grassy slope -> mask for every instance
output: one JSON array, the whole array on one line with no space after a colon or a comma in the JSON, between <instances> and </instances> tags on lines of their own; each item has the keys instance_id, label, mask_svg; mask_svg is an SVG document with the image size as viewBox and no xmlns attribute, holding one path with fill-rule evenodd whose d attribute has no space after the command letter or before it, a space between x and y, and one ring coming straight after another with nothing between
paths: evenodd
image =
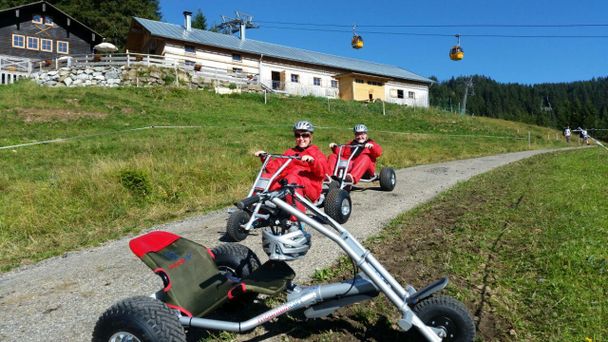
<instances>
[{"instance_id":1,"label":"grassy slope","mask_svg":"<svg viewBox=\"0 0 608 342\"><path fill-rule=\"evenodd\" d=\"M362 121L372 128L371 135L386 149L381 163L396 167L528 149L527 132L532 132L532 148L563 146L555 137L558 131L493 119L465 117L436 111L387 105L387 115L383 117L380 104L367 105L314 98L271 98L265 105L262 96L253 94L221 96L205 91L158 88L103 89L99 88L40 88L30 83L0 87L0 146L66 137L84 136L79 139L52 144L0 150L0 269L4 270L80 247L93 245L165 221L226 206L246 192L260 162L250 154L257 149L279 152L292 145L290 126L298 119L308 119L318 126L315 142L327 153L329 141L341 142L351 138L350 127ZM130 131L123 130L150 125L195 125L201 128L158 129Z\"/></svg>"},{"instance_id":2,"label":"grassy slope","mask_svg":"<svg viewBox=\"0 0 608 342\"><path fill-rule=\"evenodd\" d=\"M443 275L449 275L451 282L447 292L464 301L478 320L478 335L482 341L584 341L587 337L594 341L605 341L608 337L606 322L608 315L608 255L606 251L608 220L608 154L603 148L543 155L509 165L462 183L429 203L409 212L396 220L378 236L371 239L366 243L379 259L397 278L420 287ZM306 340L395 340L400 335L386 321L396 322L396 311L381 297L368 305L356 306L342 311L333 322L314 325L334 328L333 332L322 328L308 333ZM344 277L350 276L350 262L343 261L335 268L319 272L320 279L339 274ZM289 333L296 337L312 326L304 326ZM350 326L342 331L336 326Z\"/></svg>"}]
</instances>

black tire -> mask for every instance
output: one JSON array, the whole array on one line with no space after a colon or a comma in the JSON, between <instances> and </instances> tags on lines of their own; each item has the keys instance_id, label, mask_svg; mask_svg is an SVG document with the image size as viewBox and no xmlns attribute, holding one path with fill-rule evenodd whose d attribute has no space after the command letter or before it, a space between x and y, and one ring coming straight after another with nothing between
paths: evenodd
<instances>
[{"instance_id":1,"label":"black tire","mask_svg":"<svg viewBox=\"0 0 608 342\"><path fill-rule=\"evenodd\" d=\"M240 226L245 224L249 221L250 217L248 213L243 210L239 210L232 212L228 219L226 229L227 237L236 242L244 240L248 236L248 232Z\"/></svg>"},{"instance_id":2,"label":"black tire","mask_svg":"<svg viewBox=\"0 0 608 342\"><path fill-rule=\"evenodd\" d=\"M261 262L255 253L245 246L237 243L229 243L227 244L223 244L212 249L212 251L215 256L215 263L219 270L238 278L246 278L261 266ZM240 296L236 301L232 301L241 304L251 303L257 297L257 293L250 292Z\"/></svg>"},{"instance_id":3,"label":"black tire","mask_svg":"<svg viewBox=\"0 0 608 342\"><path fill-rule=\"evenodd\" d=\"M127 341L156 342L170 341L171 342L186 342L186 336L183 328L179 321L178 316L160 301L150 297L140 296L123 300L115 304L103 313L96 323L93 333L92 342Z\"/></svg>"},{"instance_id":4,"label":"black tire","mask_svg":"<svg viewBox=\"0 0 608 342\"><path fill-rule=\"evenodd\" d=\"M396 176L395 172L392 168L388 167L384 167L386 168L382 168L380 175L380 186L383 191L391 191L395 188L396 184Z\"/></svg>"},{"instance_id":5,"label":"black tire","mask_svg":"<svg viewBox=\"0 0 608 342\"><path fill-rule=\"evenodd\" d=\"M442 341L465 342L472 342L475 336L475 327L474 322L465 306L454 298L446 296L428 297L416 304L413 308L414 313L426 324L433 327L439 327L443 329L447 335ZM417 330L416 334L420 334Z\"/></svg>"},{"instance_id":6,"label":"black tire","mask_svg":"<svg viewBox=\"0 0 608 342\"><path fill-rule=\"evenodd\" d=\"M328 188L329 190L337 188L340 188L340 182L336 180L331 179L333 180L329 183Z\"/></svg>"},{"instance_id":7,"label":"black tire","mask_svg":"<svg viewBox=\"0 0 608 342\"><path fill-rule=\"evenodd\" d=\"M337 188L329 190L324 202L324 210L326 214L339 223L342 224L347 222L351 214L352 210L352 204L350 194L345 190Z\"/></svg>"}]
</instances>

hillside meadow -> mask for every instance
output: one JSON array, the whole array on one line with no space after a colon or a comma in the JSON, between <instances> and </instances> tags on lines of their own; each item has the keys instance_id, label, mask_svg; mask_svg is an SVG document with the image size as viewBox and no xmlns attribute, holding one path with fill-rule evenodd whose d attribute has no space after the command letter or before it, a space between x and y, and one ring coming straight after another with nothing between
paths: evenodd
<instances>
[{"instance_id":1,"label":"hillside meadow","mask_svg":"<svg viewBox=\"0 0 608 342\"><path fill-rule=\"evenodd\" d=\"M329 142L346 142L352 138L351 128L357 123L365 123L370 129L370 136L380 143L386 151L379 164L400 168L421 164L531 149L565 147L559 132L546 128L494 119L458 115L433 109L418 109L386 104L384 116L381 103L367 104L317 98L268 96L266 104L261 94L217 95L210 91L168 88L41 88L30 82L21 82L14 85L0 87L0 246L0 267L2 271L129 234L153 225L225 207L246 194L259 166L259 160L251 155L258 149L279 153L294 144L290 125L301 119L311 120L317 128L314 140L327 154ZM52 143L15 146L62 138Z\"/></svg>"}]
</instances>

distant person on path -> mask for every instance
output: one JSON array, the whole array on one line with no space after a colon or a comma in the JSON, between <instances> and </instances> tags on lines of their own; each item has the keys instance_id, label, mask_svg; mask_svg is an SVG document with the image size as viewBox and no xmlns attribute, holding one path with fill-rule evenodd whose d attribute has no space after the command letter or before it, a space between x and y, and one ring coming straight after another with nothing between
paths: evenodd
<instances>
[{"instance_id":1,"label":"distant person on path","mask_svg":"<svg viewBox=\"0 0 608 342\"><path fill-rule=\"evenodd\" d=\"M382 152L381 146L368 137L368 128L362 124L358 124L353 129L354 139L346 145L358 145L362 146L356 152L356 154L351 161L350 166L345 181L357 184L362 177L367 174L371 176L375 175L375 167L376 159L381 156ZM329 177L333 176L338 158L339 146L332 142L329 145L333 153L329 156L328 163L328 173ZM353 149L347 147L343 149L341 158L349 158Z\"/></svg>"},{"instance_id":2,"label":"distant person on path","mask_svg":"<svg viewBox=\"0 0 608 342\"><path fill-rule=\"evenodd\" d=\"M579 127L579 135L581 139L582 139L584 144L588 145L590 144L589 140L589 136L587 130L583 129Z\"/></svg>"},{"instance_id":3,"label":"distant person on path","mask_svg":"<svg viewBox=\"0 0 608 342\"><path fill-rule=\"evenodd\" d=\"M564 135L567 143L570 143L571 135L571 130L569 126L564 130Z\"/></svg>"},{"instance_id":4,"label":"distant person on path","mask_svg":"<svg viewBox=\"0 0 608 342\"><path fill-rule=\"evenodd\" d=\"M306 197L313 202L317 201L321 194L323 180L327 171L327 161L325 156L317 146L312 144L314 128L310 122L306 121L298 121L293 127L294 136L296 145L283 153L284 156L299 156L300 160L293 160L291 163L273 183L269 189L276 190L281 187L279 180L284 179L290 184L294 183L303 186L303 188L297 188L296 192ZM273 174L288 160L284 159L274 159L267 164L266 168L266 172ZM254 153L264 161L266 157L266 151L258 151ZM296 202L296 206L300 211L305 212L306 210L303 204ZM294 202L289 195L286 199L290 203Z\"/></svg>"}]
</instances>

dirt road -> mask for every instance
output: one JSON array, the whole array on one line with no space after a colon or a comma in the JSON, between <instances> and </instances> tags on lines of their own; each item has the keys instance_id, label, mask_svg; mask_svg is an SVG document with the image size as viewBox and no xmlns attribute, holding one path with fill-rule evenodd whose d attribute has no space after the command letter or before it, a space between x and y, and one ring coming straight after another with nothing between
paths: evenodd
<instances>
[{"instance_id":1,"label":"dirt road","mask_svg":"<svg viewBox=\"0 0 608 342\"><path fill-rule=\"evenodd\" d=\"M89 341L93 327L99 315L117 300L135 295L150 294L162 287L160 279L132 254L128 247L129 238L123 238L100 247L72 253L0 275L0 341ZM397 215L426 201L457 183L494 168L537 154L551 152L548 150L536 150L401 169L397 171L398 185L392 193L370 190L352 192L353 213L346 227L360 240L376 233ZM153 228L171 231L210 247L217 245L223 233L228 215L225 209L220 211ZM341 253L333 243L317 235L313 240L313 246L305 258L290 264L298 274L296 282L307 279L318 268L329 266ZM265 256L260 246L261 235L257 234L246 239L244 243L254 250L264 260Z\"/></svg>"}]
</instances>

